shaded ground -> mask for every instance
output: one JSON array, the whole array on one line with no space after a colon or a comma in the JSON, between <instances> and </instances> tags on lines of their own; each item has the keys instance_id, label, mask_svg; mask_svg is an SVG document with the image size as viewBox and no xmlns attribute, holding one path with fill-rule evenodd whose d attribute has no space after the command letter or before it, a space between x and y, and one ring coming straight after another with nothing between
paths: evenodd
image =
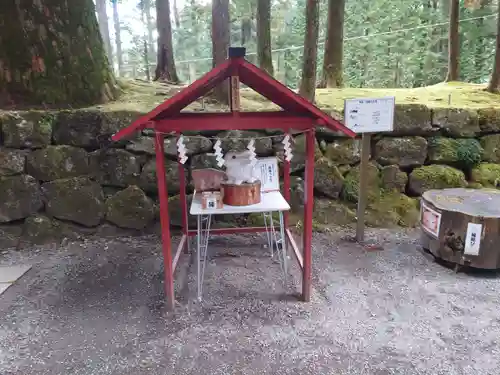
<instances>
[{"instance_id":1,"label":"shaded ground","mask_svg":"<svg viewBox=\"0 0 500 375\"><path fill-rule=\"evenodd\" d=\"M253 237L235 237L217 240L212 247L213 257L208 266L204 293L205 301L200 307L194 300L194 265L187 271L188 259L183 257L178 288L179 303L175 313L165 314L163 305L162 268L159 243L156 238L125 238L112 241L98 240L66 245L60 248L38 248L29 253L5 252L0 258L2 264L23 262L34 264L33 269L0 298L0 375L83 374L101 375L180 374L498 374L500 370L500 317L499 311L500 279L493 274L458 274L436 263L418 250L416 232L405 233L378 230L370 233L384 243L385 251L367 252L356 244L342 239L341 235L316 234L314 241L314 290L311 304L301 303L284 293L279 265L270 259L268 251L256 245L264 239ZM292 269L287 292L297 293L299 280L296 268Z\"/></svg>"}]
</instances>

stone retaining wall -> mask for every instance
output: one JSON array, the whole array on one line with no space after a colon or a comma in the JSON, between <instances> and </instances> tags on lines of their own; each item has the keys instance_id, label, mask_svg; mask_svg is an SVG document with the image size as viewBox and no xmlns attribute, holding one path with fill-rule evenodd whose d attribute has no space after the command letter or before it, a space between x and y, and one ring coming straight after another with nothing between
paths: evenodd
<instances>
[{"instance_id":1,"label":"stone retaining wall","mask_svg":"<svg viewBox=\"0 0 500 375\"><path fill-rule=\"evenodd\" d=\"M52 112L4 112L0 117L0 247L23 246L91 234L148 233L158 231L158 210L153 140L150 131L104 149L106 136L131 123L138 113L120 112L103 112L96 109ZM492 110L469 111L452 109L432 110L420 105L397 106L394 133L375 136L372 143L372 154L369 172L370 189L367 219L369 225L414 225L418 219L418 196L427 189L465 186L476 187L496 187L500 182L500 113ZM339 134L318 128L317 137L315 187L316 192L315 227L321 229L332 224L348 224L356 220L354 211L359 189L359 158L358 141L344 138ZM233 137L263 136L255 132L223 132L219 133L202 133L195 138L186 137L189 160L186 166L188 178L192 168L215 167L211 137L216 136L222 139L224 149L245 148L246 142ZM166 138L165 155L173 226L180 225L179 190L175 138ZM293 182L293 209L299 211L302 203L301 186L304 163L304 135L296 135L292 162ZM280 137L256 140L256 150L259 156L282 155ZM255 223L256 217L237 217L238 221ZM277 134L270 130L266 134Z\"/></svg>"}]
</instances>

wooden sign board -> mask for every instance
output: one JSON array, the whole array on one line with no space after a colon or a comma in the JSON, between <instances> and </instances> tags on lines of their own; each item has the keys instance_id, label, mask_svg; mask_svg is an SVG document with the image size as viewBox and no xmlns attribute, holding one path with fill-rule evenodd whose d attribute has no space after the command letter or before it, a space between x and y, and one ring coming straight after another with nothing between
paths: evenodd
<instances>
[{"instance_id":1,"label":"wooden sign board","mask_svg":"<svg viewBox=\"0 0 500 375\"><path fill-rule=\"evenodd\" d=\"M280 187L278 161L276 157L266 157L264 158L258 158L257 162L255 167L260 175L261 187L261 192L263 193L273 191L279 191Z\"/></svg>"},{"instance_id":2,"label":"wooden sign board","mask_svg":"<svg viewBox=\"0 0 500 375\"><path fill-rule=\"evenodd\" d=\"M359 134L364 133L389 132L393 131L394 121L395 97L384 97L382 98L371 98L349 99L345 100L344 111L344 119L346 127Z\"/></svg>"}]
</instances>

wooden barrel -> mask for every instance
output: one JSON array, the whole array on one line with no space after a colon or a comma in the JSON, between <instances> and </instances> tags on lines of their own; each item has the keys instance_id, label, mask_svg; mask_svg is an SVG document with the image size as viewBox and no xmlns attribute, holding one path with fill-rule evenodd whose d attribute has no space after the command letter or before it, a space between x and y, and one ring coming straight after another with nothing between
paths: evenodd
<instances>
[{"instance_id":1,"label":"wooden barrel","mask_svg":"<svg viewBox=\"0 0 500 375\"><path fill-rule=\"evenodd\" d=\"M452 263L485 269L496 269L500 267L500 191L491 189L480 189L482 190L457 188L453 189L433 190L427 191L422 195L421 206L421 225L422 233L421 238L423 247L437 257Z\"/></svg>"},{"instance_id":2,"label":"wooden barrel","mask_svg":"<svg viewBox=\"0 0 500 375\"><path fill-rule=\"evenodd\" d=\"M227 205L236 206L245 206L260 203L261 199L261 185L260 181L253 183L243 183L239 185L224 183L221 184L221 189L223 197L223 203Z\"/></svg>"}]
</instances>

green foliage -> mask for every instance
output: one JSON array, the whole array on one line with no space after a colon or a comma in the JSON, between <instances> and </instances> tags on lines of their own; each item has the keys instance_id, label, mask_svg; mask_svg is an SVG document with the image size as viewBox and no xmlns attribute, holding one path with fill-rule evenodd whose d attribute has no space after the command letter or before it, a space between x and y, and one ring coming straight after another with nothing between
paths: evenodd
<instances>
[{"instance_id":1,"label":"green foliage","mask_svg":"<svg viewBox=\"0 0 500 375\"><path fill-rule=\"evenodd\" d=\"M432 85L444 80L447 69L448 41L448 1L390 0L346 0L344 38L344 81L347 87L418 87ZM185 82L210 70L212 66L211 41L211 2L200 0L187 0L178 4L182 6L179 10L180 27L176 28L172 21L173 31L174 54L180 79ZM300 79L305 27L305 0L271 0L271 39L275 77L291 88L297 88ZM463 82L485 83L490 75L495 44L496 22L495 15L496 1L484 0L480 9L467 9L461 4L460 19L460 77ZM247 49L247 58L256 64L256 0L232 0L230 4L230 32L232 45L244 44ZM318 76L322 65L327 16L327 0L320 0L320 31L318 43ZM140 57L134 59L129 58L129 63L144 64L140 54L144 33L139 30L128 30L138 37L134 39L135 50L130 52ZM150 59L154 65L154 55Z\"/></svg>"},{"instance_id":2,"label":"green foliage","mask_svg":"<svg viewBox=\"0 0 500 375\"><path fill-rule=\"evenodd\" d=\"M481 162L482 158L483 149L480 144L477 140L470 140L467 142L459 142L457 149L457 157L461 166L465 169L469 169L472 168Z\"/></svg>"}]
</instances>

